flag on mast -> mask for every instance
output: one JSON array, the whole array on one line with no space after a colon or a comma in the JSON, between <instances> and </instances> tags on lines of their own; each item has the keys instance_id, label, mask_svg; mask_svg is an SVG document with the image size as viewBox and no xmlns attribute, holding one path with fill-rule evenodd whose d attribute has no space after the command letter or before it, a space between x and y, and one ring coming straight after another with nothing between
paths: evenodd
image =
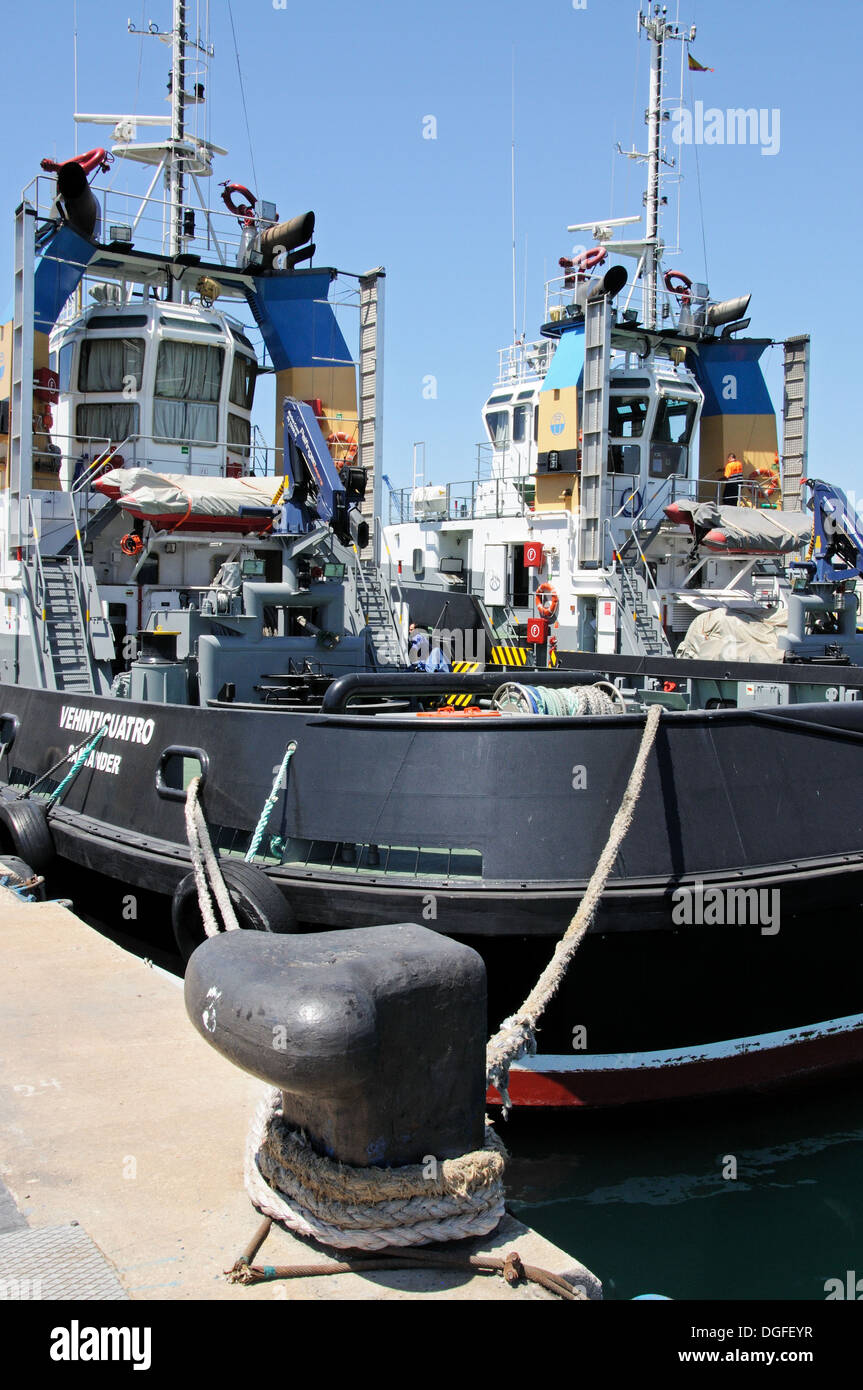
<instances>
[{"instance_id":1,"label":"flag on mast","mask_svg":"<svg viewBox=\"0 0 863 1390\"><path fill-rule=\"evenodd\" d=\"M688 62L688 67L689 71L702 72L714 72L714 69L700 64L690 53L687 54Z\"/></svg>"}]
</instances>

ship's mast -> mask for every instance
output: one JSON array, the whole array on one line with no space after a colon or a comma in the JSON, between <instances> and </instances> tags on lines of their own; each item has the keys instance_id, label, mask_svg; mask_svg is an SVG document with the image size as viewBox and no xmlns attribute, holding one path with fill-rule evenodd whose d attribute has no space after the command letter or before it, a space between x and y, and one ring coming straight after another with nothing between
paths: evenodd
<instances>
[{"instance_id":1,"label":"ship's mast","mask_svg":"<svg viewBox=\"0 0 863 1390\"><path fill-rule=\"evenodd\" d=\"M177 157L177 150L185 135L185 101L186 49L188 40L186 28L186 0L174 0L173 11L173 36L171 86L171 139L175 144L174 157L169 161L166 172L166 180L170 213L169 253L173 256L181 253L183 242L184 184L184 169L182 157Z\"/></svg>"},{"instance_id":2,"label":"ship's mast","mask_svg":"<svg viewBox=\"0 0 863 1390\"><path fill-rule=\"evenodd\" d=\"M647 187L644 197L646 213L646 237L644 275L644 310L646 326L651 329L657 327L657 277L663 249L661 238L661 185L663 164L672 162L665 159L661 147L661 124L666 115L662 108L663 68L665 42L670 39L690 42L696 37L695 25L686 33L666 19L667 6L655 4L645 12L640 9L638 19L639 31L644 30L651 44L649 105L645 117L648 128L648 147L646 156L648 172Z\"/></svg>"},{"instance_id":3,"label":"ship's mast","mask_svg":"<svg viewBox=\"0 0 863 1390\"><path fill-rule=\"evenodd\" d=\"M215 52L206 35L190 37L187 26L188 0L173 0L172 30L166 33L152 22L143 30L137 29L130 19L127 26L129 33L143 37L155 37L172 47L170 81L171 111L170 120L170 137L161 147L167 203L167 252L173 257L182 253L187 236L185 226L187 179L203 172L202 161L207 172L212 153L219 149L188 130L186 107L205 101L205 85L196 79L201 75L192 62L191 54L200 54L205 65ZM122 153L134 158L134 146L129 145Z\"/></svg>"}]
</instances>

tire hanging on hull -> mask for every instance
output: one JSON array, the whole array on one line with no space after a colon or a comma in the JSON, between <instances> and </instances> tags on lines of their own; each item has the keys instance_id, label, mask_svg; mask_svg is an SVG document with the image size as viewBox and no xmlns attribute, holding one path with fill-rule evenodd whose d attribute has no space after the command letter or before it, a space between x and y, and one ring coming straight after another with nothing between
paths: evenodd
<instances>
[{"instance_id":1,"label":"tire hanging on hull","mask_svg":"<svg viewBox=\"0 0 863 1390\"><path fill-rule=\"evenodd\" d=\"M277 886L259 867L241 861L220 859L219 864L241 929L277 933L291 933L297 931L297 920L294 912ZM184 960L188 960L195 949L207 938L199 903L196 878L194 872L183 878L174 892L171 908L172 926L177 947Z\"/></svg>"},{"instance_id":2,"label":"tire hanging on hull","mask_svg":"<svg viewBox=\"0 0 863 1390\"><path fill-rule=\"evenodd\" d=\"M0 800L0 852L7 851L22 859L38 873L43 873L53 862L56 852L45 812L41 807L25 800L7 801Z\"/></svg>"}]
</instances>

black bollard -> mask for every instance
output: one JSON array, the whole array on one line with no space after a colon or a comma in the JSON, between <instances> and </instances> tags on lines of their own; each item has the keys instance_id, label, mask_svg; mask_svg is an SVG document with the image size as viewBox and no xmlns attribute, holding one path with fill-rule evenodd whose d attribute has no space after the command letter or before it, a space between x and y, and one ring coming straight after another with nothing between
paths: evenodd
<instances>
[{"instance_id":1,"label":"black bollard","mask_svg":"<svg viewBox=\"0 0 863 1390\"><path fill-rule=\"evenodd\" d=\"M282 1091L285 1122L306 1132L318 1152L356 1167L420 1164L430 1155L442 1160L484 1147L486 1005L486 970L478 953L422 926L407 923L304 935L275 935L246 931L224 933L207 940L190 956L185 979L186 1010L201 1035L230 1061Z\"/></svg>"}]
</instances>

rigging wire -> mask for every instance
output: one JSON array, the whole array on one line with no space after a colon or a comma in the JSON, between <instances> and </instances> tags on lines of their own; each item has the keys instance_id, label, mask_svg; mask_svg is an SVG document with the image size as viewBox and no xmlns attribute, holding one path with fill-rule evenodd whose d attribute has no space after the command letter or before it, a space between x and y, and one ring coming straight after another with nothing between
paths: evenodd
<instances>
[{"instance_id":1,"label":"rigging wire","mask_svg":"<svg viewBox=\"0 0 863 1390\"><path fill-rule=\"evenodd\" d=\"M77 0L74 0L73 7L73 112L78 113L78 40L77 17ZM74 120L74 142L73 153L76 157L78 153L78 122Z\"/></svg>"},{"instance_id":2,"label":"rigging wire","mask_svg":"<svg viewBox=\"0 0 863 1390\"><path fill-rule=\"evenodd\" d=\"M516 222L515 199L515 47L513 42L511 57L511 214L512 236L512 278L513 300L513 345L517 340L517 284L516 261Z\"/></svg>"},{"instance_id":3,"label":"rigging wire","mask_svg":"<svg viewBox=\"0 0 863 1390\"><path fill-rule=\"evenodd\" d=\"M254 159L253 147L247 109L244 84L242 74L231 0L227 0L227 5L233 39L240 88L240 92L249 147L250 159L256 193L259 189Z\"/></svg>"},{"instance_id":4,"label":"rigging wire","mask_svg":"<svg viewBox=\"0 0 863 1390\"><path fill-rule=\"evenodd\" d=\"M704 265L704 278L706 283L710 284L705 227L705 222L698 145L693 139L693 150L696 172L698 195L700 223ZM690 105L692 104L692 84L690 75L689 85Z\"/></svg>"}]
</instances>

